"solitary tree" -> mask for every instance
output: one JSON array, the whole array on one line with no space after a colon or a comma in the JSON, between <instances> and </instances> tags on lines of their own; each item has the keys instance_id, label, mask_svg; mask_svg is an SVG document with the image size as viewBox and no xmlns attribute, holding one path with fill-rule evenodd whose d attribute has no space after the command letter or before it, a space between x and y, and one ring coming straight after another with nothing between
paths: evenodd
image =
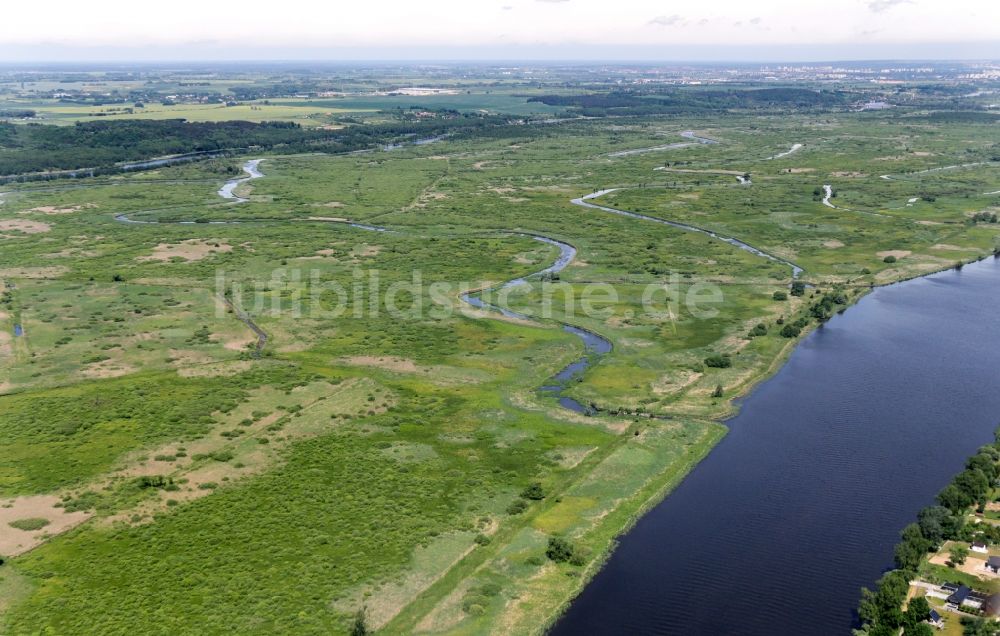
<instances>
[{"instance_id":1,"label":"solitary tree","mask_svg":"<svg viewBox=\"0 0 1000 636\"><path fill-rule=\"evenodd\" d=\"M950 552L950 561L956 565L960 565L964 564L969 554L969 549L963 546L959 545L952 548Z\"/></svg>"},{"instance_id":2,"label":"solitary tree","mask_svg":"<svg viewBox=\"0 0 1000 636\"><path fill-rule=\"evenodd\" d=\"M353 626L351 632L351 636L366 636L370 633L367 626L367 607L363 607L358 610L355 616Z\"/></svg>"}]
</instances>

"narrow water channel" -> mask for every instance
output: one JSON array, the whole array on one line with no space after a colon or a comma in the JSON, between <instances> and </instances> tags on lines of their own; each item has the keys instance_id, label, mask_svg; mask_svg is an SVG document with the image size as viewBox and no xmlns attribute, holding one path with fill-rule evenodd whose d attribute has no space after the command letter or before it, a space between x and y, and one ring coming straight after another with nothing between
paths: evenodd
<instances>
[{"instance_id":1,"label":"narrow water channel","mask_svg":"<svg viewBox=\"0 0 1000 636\"><path fill-rule=\"evenodd\" d=\"M677 488L625 535L606 565L550 632L556 635L647 634L772 636L778 634L849 635L861 586L870 586L890 564L899 532L947 483L979 446L991 441L1000 413L1000 260L990 260L877 290L803 340L784 367L743 401L739 415L727 422L731 432Z\"/></svg>"}]
</instances>

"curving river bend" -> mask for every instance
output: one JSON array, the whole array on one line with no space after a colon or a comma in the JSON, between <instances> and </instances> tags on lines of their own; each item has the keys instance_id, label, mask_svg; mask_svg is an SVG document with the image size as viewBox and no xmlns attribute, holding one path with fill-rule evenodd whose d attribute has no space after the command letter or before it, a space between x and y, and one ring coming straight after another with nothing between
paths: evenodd
<instances>
[{"instance_id":1,"label":"curving river bend","mask_svg":"<svg viewBox=\"0 0 1000 636\"><path fill-rule=\"evenodd\" d=\"M609 353L612 349L612 342L601 335L568 323L560 323L564 330L580 338L585 350L584 356L568 365L539 388L540 392L554 396L562 407L583 414L595 414L591 408L562 393L571 380L584 374L599 356ZM528 279L537 279L560 272L568 266L576 256L576 247L546 236L519 234L559 248L560 254L552 265L530 275L508 281L495 288L462 295L461 300L473 307L495 311L506 317L534 321L532 317L483 301L479 293L499 291L528 283ZM588 201L616 190L602 190L571 201L573 204L642 220L667 225L681 230L701 233L767 259L787 265L791 268L793 278L797 278L803 270L794 264L779 258L736 239L694 226L593 204ZM241 184L264 176L259 167L262 159L250 159L241 168L248 176L229 180L218 191L219 196L237 203L246 203L248 199L235 195L235 189ZM247 314L230 305L236 316L258 336L257 351L258 356L267 343L267 335ZM114 220L130 224L160 224L160 221L135 219L126 214L117 214ZM353 227L369 231L388 232L388 228L353 222L346 223ZM697 137L693 132L687 131L681 134L697 143L714 144L719 142L707 138ZM208 224L239 224L239 220L223 221L204 221ZM170 224L193 225L196 221L175 221Z\"/></svg>"}]
</instances>

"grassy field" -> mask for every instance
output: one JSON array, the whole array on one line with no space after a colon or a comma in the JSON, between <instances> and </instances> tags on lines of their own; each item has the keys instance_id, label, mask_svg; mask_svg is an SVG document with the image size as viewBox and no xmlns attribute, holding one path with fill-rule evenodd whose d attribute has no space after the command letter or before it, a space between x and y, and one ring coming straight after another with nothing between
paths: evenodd
<instances>
[{"instance_id":1,"label":"grassy field","mask_svg":"<svg viewBox=\"0 0 1000 636\"><path fill-rule=\"evenodd\" d=\"M183 119L193 122L214 122L240 120L256 122L269 121L287 121L309 126L336 126L340 117L384 119L383 111L416 109L433 110L447 109L463 112L486 112L516 115L555 114L563 109L539 103L527 103L527 91L491 90L471 90L457 90L452 93L424 95L391 94L379 95L351 95L327 98L282 98L242 101L228 105L224 103L144 103L140 109L132 103L117 103L105 105L74 104L52 99L29 99L6 96L0 90L0 108L29 109L37 112L32 122L65 125L87 121L108 121L118 119Z\"/></svg>"},{"instance_id":2,"label":"grassy field","mask_svg":"<svg viewBox=\"0 0 1000 636\"><path fill-rule=\"evenodd\" d=\"M239 186L244 204L228 204L215 193L242 157L106 178L4 187L0 216L0 553L13 557L0 570L0 631L7 633L346 633L356 612L366 607L368 625L390 635L539 633L600 566L615 536L669 491L726 432L717 419L733 411L732 400L774 371L796 343L781 328L802 319L804 334L818 323L809 310L827 295L838 311L875 286L989 255L997 248L1000 225L973 216L997 210L996 134L988 125L842 112L824 115L590 120L517 129L505 138L456 140L359 155L264 155L263 177ZM576 247L576 258L558 275L548 316L532 322L482 311L460 312L459 294L539 271L559 253L529 235L544 235ZM571 383L566 395L601 409L593 418L568 411L537 387L583 352L579 340L558 328L561 321L604 335L615 347ZM788 295L792 269L699 233L571 204L570 199L616 187L596 202L733 236L803 268L803 295ZM384 101L277 102L261 118L313 118L312 113L386 108ZM540 315L547 309L544 289L512 287L505 303L518 312ZM512 95L441 95L453 108L515 108ZM395 308L376 295L341 297L374 272L383 291L396 284ZM256 336L225 303L239 303L269 338L260 358L254 355ZM615 153L680 143L688 129L720 141L629 155ZM557 563L545 554L553 536L568 539L574 557ZM689 299L717 293L717 301L696 312ZM578 301L603 284L588 308ZM416 271L425 286L409 290ZM122 224L119 216L156 223ZM825 184L837 195L823 204Z\"/></svg>"}]
</instances>

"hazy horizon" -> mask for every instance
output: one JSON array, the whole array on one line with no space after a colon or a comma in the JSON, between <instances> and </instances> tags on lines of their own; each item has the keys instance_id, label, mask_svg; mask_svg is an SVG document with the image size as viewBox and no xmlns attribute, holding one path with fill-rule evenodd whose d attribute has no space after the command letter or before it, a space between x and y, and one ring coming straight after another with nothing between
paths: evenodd
<instances>
[{"instance_id":1,"label":"hazy horizon","mask_svg":"<svg viewBox=\"0 0 1000 636\"><path fill-rule=\"evenodd\" d=\"M429 0L418 5L397 0L377 0L321 12L304 0L287 0L279 11L259 0L246 0L234 12L229 6L178 0L153 19L140 7L124 0L108 0L99 8L60 0L43 17L29 5L11 5L0 28L0 63L200 61L504 61L797 62L887 60L971 60L1000 58L1000 5L976 0L854 0L837 4L778 0L747 3L730 0L679 0L666 5L656 0L636 0L611 6L599 0L490 0L473 5L455 0Z\"/></svg>"}]
</instances>

